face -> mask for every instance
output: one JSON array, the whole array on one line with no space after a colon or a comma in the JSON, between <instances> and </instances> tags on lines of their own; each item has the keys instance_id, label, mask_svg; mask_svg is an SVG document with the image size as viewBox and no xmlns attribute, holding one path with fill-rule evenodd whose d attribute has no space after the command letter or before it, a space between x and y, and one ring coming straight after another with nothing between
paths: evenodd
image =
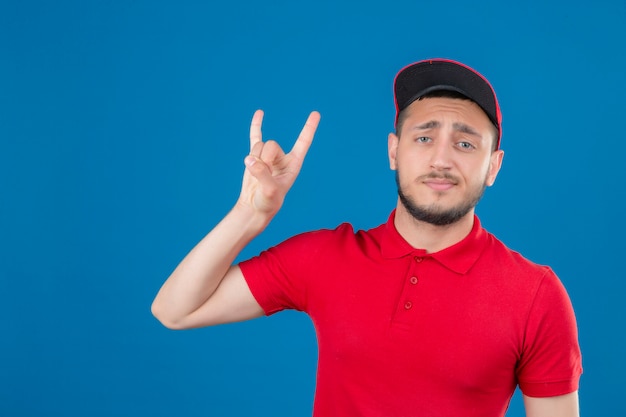
<instances>
[{"instance_id":1,"label":"face","mask_svg":"<svg viewBox=\"0 0 626 417\"><path fill-rule=\"evenodd\" d=\"M482 196L486 187L493 184L501 165L503 154L501 150L492 152L493 138L493 126L481 108L469 100L446 98L428 98L414 102L406 109L407 115L398 137L393 133L389 135L388 150L391 169L395 170L400 204L397 210L405 210L417 220L440 226L454 223L467 215L473 215L474 208Z\"/></svg>"}]
</instances>

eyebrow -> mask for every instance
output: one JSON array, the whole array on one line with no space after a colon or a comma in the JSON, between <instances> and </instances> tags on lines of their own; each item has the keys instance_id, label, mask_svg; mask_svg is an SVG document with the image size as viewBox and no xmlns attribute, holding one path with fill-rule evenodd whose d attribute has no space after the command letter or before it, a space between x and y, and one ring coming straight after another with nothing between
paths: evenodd
<instances>
[{"instance_id":1,"label":"eyebrow","mask_svg":"<svg viewBox=\"0 0 626 417\"><path fill-rule=\"evenodd\" d=\"M480 133L473 128L466 124L457 122L453 124L453 128L457 131L463 133L469 134L474 136L481 137ZM441 123L435 120L432 120L415 126L410 130L425 130L437 128L441 127Z\"/></svg>"},{"instance_id":2,"label":"eyebrow","mask_svg":"<svg viewBox=\"0 0 626 417\"><path fill-rule=\"evenodd\" d=\"M437 121L432 120L419 125L414 126L411 130L425 130L434 128L438 128L442 125Z\"/></svg>"},{"instance_id":3,"label":"eyebrow","mask_svg":"<svg viewBox=\"0 0 626 417\"><path fill-rule=\"evenodd\" d=\"M479 137L481 137L481 136L476 130L469 126L465 124L461 123L454 123L453 126L454 129L460 132L468 134Z\"/></svg>"}]
</instances>

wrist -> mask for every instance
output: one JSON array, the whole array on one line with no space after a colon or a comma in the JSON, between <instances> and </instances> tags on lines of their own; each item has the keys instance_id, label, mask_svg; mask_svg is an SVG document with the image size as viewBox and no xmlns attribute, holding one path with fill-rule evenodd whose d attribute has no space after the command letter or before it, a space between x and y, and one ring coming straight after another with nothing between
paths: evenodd
<instances>
[{"instance_id":1,"label":"wrist","mask_svg":"<svg viewBox=\"0 0 626 417\"><path fill-rule=\"evenodd\" d=\"M243 230L248 232L253 235L252 238L263 231L275 216L276 212L270 213L264 212L256 209L249 204L246 203L239 200L232 209L229 215L233 217Z\"/></svg>"}]
</instances>

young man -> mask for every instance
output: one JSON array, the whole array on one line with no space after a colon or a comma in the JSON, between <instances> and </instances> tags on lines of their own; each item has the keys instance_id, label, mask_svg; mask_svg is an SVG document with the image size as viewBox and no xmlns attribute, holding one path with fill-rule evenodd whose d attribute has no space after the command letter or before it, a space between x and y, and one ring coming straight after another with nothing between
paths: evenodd
<instances>
[{"instance_id":1,"label":"young man","mask_svg":"<svg viewBox=\"0 0 626 417\"><path fill-rule=\"evenodd\" d=\"M582 369L573 309L564 288L550 268L532 263L506 247L482 227L473 210L487 186L493 185L502 163L500 108L490 83L473 69L452 60L432 59L408 65L395 78L396 132L388 135L389 165L396 173L399 201L385 224L367 231L354 231L350 225L298 235L239 265L231 265L241 249L265 228L281 206L284 198L297 176L321 116L316 111L310 115L292 150L286 154L274 141L261 141L262 111L255 112L250 128L250 148L240 196L232 210L184 259L162 287L153 304L153 314L168 328L181 329L245 320L286 309L302 310L311 316L320 346L314 416L420 416L435 417L504 416L515 387L520 385L528 417L578 417L577 386Z\"/></svg>"}]
</instances>

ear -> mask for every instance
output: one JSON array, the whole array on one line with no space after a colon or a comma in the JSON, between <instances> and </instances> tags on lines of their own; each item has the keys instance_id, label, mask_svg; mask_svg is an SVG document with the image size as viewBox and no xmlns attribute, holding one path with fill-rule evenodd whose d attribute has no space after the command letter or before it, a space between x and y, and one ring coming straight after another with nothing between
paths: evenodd
<instances>
[{"instance_id":1,"label":"ear","mask_svg":"<svg viewBox=\"0 0 626 417\"><path fill-rule=\"evenodd\" d=\"M396 160L398 144L400 139L393 133L389 133L388 138L388 153L390 168L392 170L397 170L397 164Z\"/></svg>"},{"instance_id":2,"label":"ear","mask_svg":"<svg viewBox=\"0 0 626 417\"><path fill-rule=\"evenodd\" d=\"M498 150L491 153L489 167L488 172L485 183L488 187L494 184L497 176L502 164L504 154L504 150Z\"/></svg>"}]
</instances>

